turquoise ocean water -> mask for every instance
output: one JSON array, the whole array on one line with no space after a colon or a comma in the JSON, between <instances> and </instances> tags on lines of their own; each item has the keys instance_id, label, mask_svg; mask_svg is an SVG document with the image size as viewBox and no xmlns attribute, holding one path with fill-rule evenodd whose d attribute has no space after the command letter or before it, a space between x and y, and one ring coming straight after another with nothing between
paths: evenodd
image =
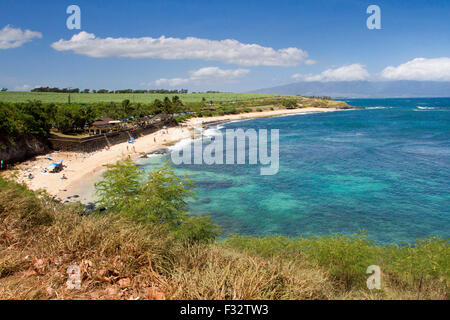
<instances>
[{"instance_id":1,"label":"turquoise ocean water","mask_svg":"<svg viewBox=\"0 0 450 320\"><path fill-rule=\"evenodd\" d=\"M450 98L422 98L418 99L359 99L345 100L350 104L368 109L267 118L229 123L219 127L214 134L223 134L225 129L280 129L280 168L278 174L271 176L260 176L259 165L179 165L174 167L179 174L189 174L197 186L198 200L190 202L190 211L197 214L209 213L222 228L224 235L235 233L255 235L276 235L299 236L327 235L333 232L349 234L363 230L376 242L382 244L412 242L416 239L435 235L448 238L450 229ZM154 164L169 160L169 155L147 160L139 165L150 171Z\"/></svg>"}]
</instances>

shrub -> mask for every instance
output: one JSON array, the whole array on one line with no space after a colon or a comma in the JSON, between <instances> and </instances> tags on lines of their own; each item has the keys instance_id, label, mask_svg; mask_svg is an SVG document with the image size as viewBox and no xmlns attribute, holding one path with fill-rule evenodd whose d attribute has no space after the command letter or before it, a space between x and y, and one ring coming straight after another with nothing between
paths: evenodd
<instances>
[{"instance_id":1,"label":"shrub","mask_svg":"<svg viewBox=\"0 0 450 320\"><path fill-rule=\"evenodd\" d=\"M450 278L450 248L448 240L437 238L430 238L423 240L417 240L416 243L408 246L379 246L372 244L365 235L358 235L348 236L335 234L327 237L295 238L290 238L282 236L273 236L261 238L246 236L233 235L222 242L222 247L235 249L268 258L277 256L295 261L304 260L315 262L329 272L342 292L348 292L352 290L365 290L367 277L366 270L369 265L379 265L383 273L382 288L390 287L390 296L403 297L418 299L421 293L424 297L442 297L448 295L448 282Z\"/></svg>"},{"instance_id":2,"label":"shrub","mask_svg":"<svg viewBox=\"0 0 450 320\"><path fill-rule=\"evenodd\" d=\"M186 199L195 197L194 185L188 177L180 178L166 165L162 168L154 170L146 174L133 164L131 160L128 159L122 162L118 162L114 165L109 165L108 170L104 175L102 180L96 184L97 193L99 196L98 204L104 207L109 207L112 212L125 216L130 217L140 222L149 223L167 223L174 226L180 223L184 218L187 211L187 204Z\"/></svg>"},{"instance_id":3,"label":"shrub","mask_svg":"<svg viewBox=\"0 0 450 320\"><path fill-rule=\"evenodd\" d=\"M282 103L282 105L288 109L293 109L297 108L297 101L293 100L284 100Z\"/></svg>"},{"instance_id":4,"label":"shrub","mask_svg":"<svg viewBox=\"0 0 450 320\"><path fill-rule=\"evenodd\" d=\"M419 291L423 283L430 279L441 280L447 283L450 278L450 248L447 240L442 239L435 237L431 237L426 239L418 239L414 246L410 245L406 247L391 246L384 249L384 255L389 262L385 271L398 280L412 286L418 287Z\"/></svg>"},{"instance_id":5,"label":"shrub","mask_svg":"<svg viewBox=\"0 0 450 320\"><path fill-rule=\"evenodd\" d=\"M367 278L366 271L368 266L377 264L375 252L376 247L371 245L371 243L366 236L356 234L352 236L340 235L335 234L328 237L318 237L302 240L301 244L306 255L330 271L332 276L348 290L354 286L364 286Z\"/></svg>"},{"instance_id":6,"label":"shrub","mask_svg":"<svg viewBox=\"0 0 450 320\"><path fill-rule=\"evenodd\" d=\"M176 230L175 234L177 239L183 242L188 244L199 243L211 243L218 237L219 233L219 227L213 223L210 216L200 216L196 217L188 216L183 222Z\"/></svg>"},{"instance_id":7,"label":"shrub","mask_svg":"<svg viewBox=\"0 0 450 320\"><path fill-rule=\"evenodd\" d=\"M195 198L194 184L187 176L179 178L167 163L163 168L155 169L147 174L142 171L129 160L125 160L109 166L101 181L96 184L97 193L99 197L98 204L103 207L107 207L109 212L133 219L136 221L147 224L164 224L176 233L179 238L187 242L208 242L216 239L218 226L212 223L209 217L191 217L187 215L187 198Z\"/></svg>"}]
</instances>

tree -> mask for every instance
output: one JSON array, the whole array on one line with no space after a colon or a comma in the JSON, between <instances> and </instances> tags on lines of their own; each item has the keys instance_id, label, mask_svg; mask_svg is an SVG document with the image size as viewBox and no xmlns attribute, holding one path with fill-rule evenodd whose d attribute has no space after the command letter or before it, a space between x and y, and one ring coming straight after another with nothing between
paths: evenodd
<instances>
[{"instance_id":1,"label":"tree","mask_svg":"<svg viewBox=\"0 0 450 320\"><path fill-rule=\"evenodd\" d=\"M204 243L208 243L214 240L220 234L220 230L219 226L213 223L210 216L198 216L196 217L187 217L183 224L181 224L175 233L176 238L181 241L190 244L197 242Z\"/></svg>"},{"instance_id":2,"label":"tree","mask_svg":"<svg viewBox=\"0 0 450 320\"><path fill-rule=\"evenodd\" d=\"M180 98L178 97L180 96L175 95L177 96L173 96L172 99L172 104L175 106L183 106L183 104Z\"/></svg>"},{"instance_id":3,"label":"tree","mask_svg":"<svg viewBox=\"0 0 450 320\"><path fill-rule=\"evenodd\" d=\"M170 114L172 113L173 107L171 100L167 97L164 98L163 106L164 104L163 112L166 114Z\"/></svg>"},{"instance_id":4,"label":"tree","mask_svg":"<svg viewBox=\"0 0 450 320\"><path fill-rule=\"evenodd\" d=\"M127 160L123 162L118 162L114 165L107 165L108 170L104 173L103 178L100 182L96 184L96 192L99 196L98 204L103 207L111 208L112 211L117 212L121 212L129 206L129 202L133 202L133 197L140 192L140 187L139 179L142 174L136 166L132 165L131 161Z\"/></svg>"},{"instance_id":5,"label":"tree","mask_svg":"<svg viewBox=\"0 0 450 320\"><path fill-rule=\"evenodd\" d=\"M282 103L282 105L288 109L293 109L297 108L297 102L294 100L284 100Z\"/></svg>"},{"instance_id":6,"label":"tree","mask_svg":"<svg viewBox=\"0 0 450 320\"><path fill-rule=\"evenodd\" d=\"M103 178L96 186L96 192L99 198L98 205L107 208L112 213L131 218L139 222L148 224L153 223L168 225L171 230L181 239L188 242L210 241L216 238L218 234L218 227L211 222L210 218L189 216L187 214L188 204L186 199L195 198L194 183L186 176L179 178L167 163L161 168L146 173L134 165L131 160L125 160L112 165L108 165L108 170L104 173Z\"/></svg>"},{"instance_id":7,"label":"tree","mask_svg":"<svg viewBox=\"0 0 450 320\"><path fill-rule=\"evenodd\" d=\"M167 165L160 169L154 170L146 175L129 160L125 160L114 165L109 165L108 170L104 175L103 180L96 185L97 193L99 196L99 205L106 207L110 207L112 211L135 219L142 222L149 222L168 223L173 226L185 219L185 214L187 210L187 204L186 199L195 197L194 185L189 178L179 178Z\"/></svg>"},{"instance_id":8,"label":"tree","mask_svg":"<svg viewBox=\"0 0 450 320\"><path fill-rule=\"evenodd\" d=\"M122 101L122 111L121 118L127 118L133 115L134 115L134 109L129 99L127 99Z\"/></svg>"},{"instance_id":9,"label":"tree","mask_svg":"<svg viewBox=\"0 0 450 320\"><path fill-rule=\"evenodd\" d=\"M156 98L153 104L153 108L155 109L156 113L163 113L164 111L164 104L161 100L157 99Z\"/></svg>"},{"instance_id":10,"label":"tree","mask_svg":"<svg viewBox=\"0 0 450 320\"><path fill-rule=\"evenodd\" d=\"M55 105L51 104L43 105L38 101L30 101L26 103L11 104L0 102L0 133L4 133L12 137L16 137L20 135L33 135L39 137L47 137L52 125L56 111Z\"/></svg>"}]
</instances>

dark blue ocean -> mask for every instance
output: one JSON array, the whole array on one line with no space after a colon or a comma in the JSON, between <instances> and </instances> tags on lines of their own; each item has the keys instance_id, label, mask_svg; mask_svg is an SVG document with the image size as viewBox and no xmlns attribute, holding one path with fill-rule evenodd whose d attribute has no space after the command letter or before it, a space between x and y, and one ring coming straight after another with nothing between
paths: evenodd
<instances>
[{"instance_id":1,"label":"dark blue ocean","mask_svg":"<svg viewBox=\"0 0 450 320\"><path fill-rule=\"evenodd\" d=\"M299 236L328 235L335 232L346 234L364 231L377 243L383 244L412 242L418 238L437 235L448 239L450 228L450 98L422 98L418 99L353 99L345 101L354 106L368 107L366 109L268 118L229 123L219 127L221 133L228 128L280 129L280 168L278 174L271 176L260 176L260 166L250 165L175 165L178 174L189 174L197 186L198 200L190 202L190 211L197 214L211 214L213 218L222 228L224 235L235 233L254 235L276 235ZM160 163L171 157L166 157L149 160L143 164L149 171L155 162Z\"/></svg>"}]
</instances>

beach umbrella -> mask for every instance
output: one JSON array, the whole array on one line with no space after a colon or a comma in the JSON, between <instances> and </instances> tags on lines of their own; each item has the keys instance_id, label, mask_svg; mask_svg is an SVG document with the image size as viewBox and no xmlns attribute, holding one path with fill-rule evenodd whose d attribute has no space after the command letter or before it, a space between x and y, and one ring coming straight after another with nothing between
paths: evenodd
<instances>
[{"instance_id":1,"label":"beach umbrella","mask_svg":"<svg viewBox=\"0 0 450 320\"><path fill-rule=\"evenodd\" d=\"M58 165L54 163L53 163L47 167L47 170L51 170L55 169Z\"/></svg>"},{"instance_id":2,"label":"beach umbrella","mask_svg":"<svg viewBox=\"0 0 450 320\"><path fill-rule=\"evenodd\" d=\"M51 172L55 171L62 168L62 164L63 162L61 159L60 161L54 162L50 164L47 168L47 170L49 170Z\"/></svg>"}]
</instances>

